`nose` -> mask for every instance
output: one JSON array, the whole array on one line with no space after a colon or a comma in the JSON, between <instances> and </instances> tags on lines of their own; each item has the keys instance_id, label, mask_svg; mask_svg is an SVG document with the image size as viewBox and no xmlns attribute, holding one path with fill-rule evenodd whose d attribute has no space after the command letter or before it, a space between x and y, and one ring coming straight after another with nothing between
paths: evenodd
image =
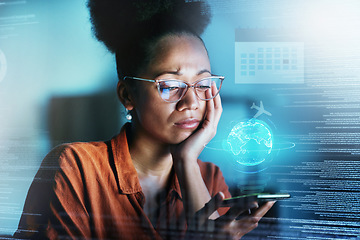
<instances>
[{"instance_id":1,"label":"nose","mask_svg":"<svg viewBox=\"0 0 360 240\"><path fill-rule=\"evenodd\" d=\"M187 91L183 97L177 104L177 110L180 111L187 110L185 109L191 110L195 110L199 108L199 100L196 94L194 87L189 87Z\"/></svg>"}]
</instances>

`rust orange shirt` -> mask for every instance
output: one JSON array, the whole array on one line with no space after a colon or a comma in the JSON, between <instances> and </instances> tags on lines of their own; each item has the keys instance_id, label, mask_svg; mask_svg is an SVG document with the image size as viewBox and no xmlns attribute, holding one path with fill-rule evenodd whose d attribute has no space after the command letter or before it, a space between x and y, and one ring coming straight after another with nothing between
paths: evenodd
<instances>
[{"instance_id":1,"label":"rust orange shirt","mask_svg":"<svg viewBox=\"0 0 360 240\"><path fill-rule=\"evenodd\" d=\"M158 207L156 214L157 221L152 224L143 209L145 198L140 185L136 171L131 160L126 135L125 126L118 135L107 142L74 143L62 145L52 150L45 158L29 190L20 222L19 227L14 236L18 238L43 239L177 239L186 228L186 223L181 195L180 186L174 171L172 171L170 185L159 198ZM211 196L222 190L226 197L230 197L230 193L219 168L215 164L198 161L201 170L202 176Z\"/></svg>"}]
</instances>

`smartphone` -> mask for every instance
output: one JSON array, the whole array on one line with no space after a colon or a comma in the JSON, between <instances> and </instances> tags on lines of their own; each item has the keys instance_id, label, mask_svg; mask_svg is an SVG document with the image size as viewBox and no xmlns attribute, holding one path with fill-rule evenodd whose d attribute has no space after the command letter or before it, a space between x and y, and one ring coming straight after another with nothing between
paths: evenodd
<instances>
[{"instance_id":1,"label":"smartphone","mask_svg":"<svg viewBox=\"0 0 360 240\"><path fill-rule=\"evenodd\" d=\"M285 199L290 198L290 194L286 193L252 193L254 194L250 194L238 196L230 198L224 199L221 206L224 207L240 206L245 208L253 202L255 201L260 202L273 201Z\"/></svg>"}]
</instances>

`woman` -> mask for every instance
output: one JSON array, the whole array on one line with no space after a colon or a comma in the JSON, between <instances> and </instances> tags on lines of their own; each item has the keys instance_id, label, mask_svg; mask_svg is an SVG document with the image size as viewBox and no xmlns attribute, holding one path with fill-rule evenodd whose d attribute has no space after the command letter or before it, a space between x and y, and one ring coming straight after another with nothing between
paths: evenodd
<instances>
[{"instance_id":1,"label":"woman","mask_svg":"<svg viewBox=\"0 0 360 240\"><path fill-rule=\"evenodd\" d=\"M108 142L76 143L59 146L50 152L44 160L30 189L16 236L37 239L198 239L225 238L238 239L257 226L258 221L271 207L273 202L263 205L251 215L235 220L243 211L242 207L228 209L220 208L222 200L231 196L220 171L214 164L201 162L198 157L206 144L214 137L222 110L219 92L223 78L212 74L207 51L199 35L209 21L201 2L174 1L141 1L89 0L89 7L97 37L106 44L110 51L115 52L119 79L117 90L120 101L131 114L131 124L125 124L120 133ZM257 203L252 203L251 208L258 208Z\"/></svg>"}]
</instances>

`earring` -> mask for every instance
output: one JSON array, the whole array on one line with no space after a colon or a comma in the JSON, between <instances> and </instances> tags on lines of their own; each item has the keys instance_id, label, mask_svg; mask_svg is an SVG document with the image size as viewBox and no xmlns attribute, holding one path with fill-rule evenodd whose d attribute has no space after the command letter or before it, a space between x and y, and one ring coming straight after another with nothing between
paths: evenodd
<instances>
[{"instance_id":1,"label":"earring","mask_svg":"<svg viewBox=\"0 0 360 240\"><path fill-rule=\"evenodd\" d=\"M125 116L128 121L131 121L132 120L132 116L129 110L127 108L126 111L126 116Z\"/></svg>"}]
</instances>

